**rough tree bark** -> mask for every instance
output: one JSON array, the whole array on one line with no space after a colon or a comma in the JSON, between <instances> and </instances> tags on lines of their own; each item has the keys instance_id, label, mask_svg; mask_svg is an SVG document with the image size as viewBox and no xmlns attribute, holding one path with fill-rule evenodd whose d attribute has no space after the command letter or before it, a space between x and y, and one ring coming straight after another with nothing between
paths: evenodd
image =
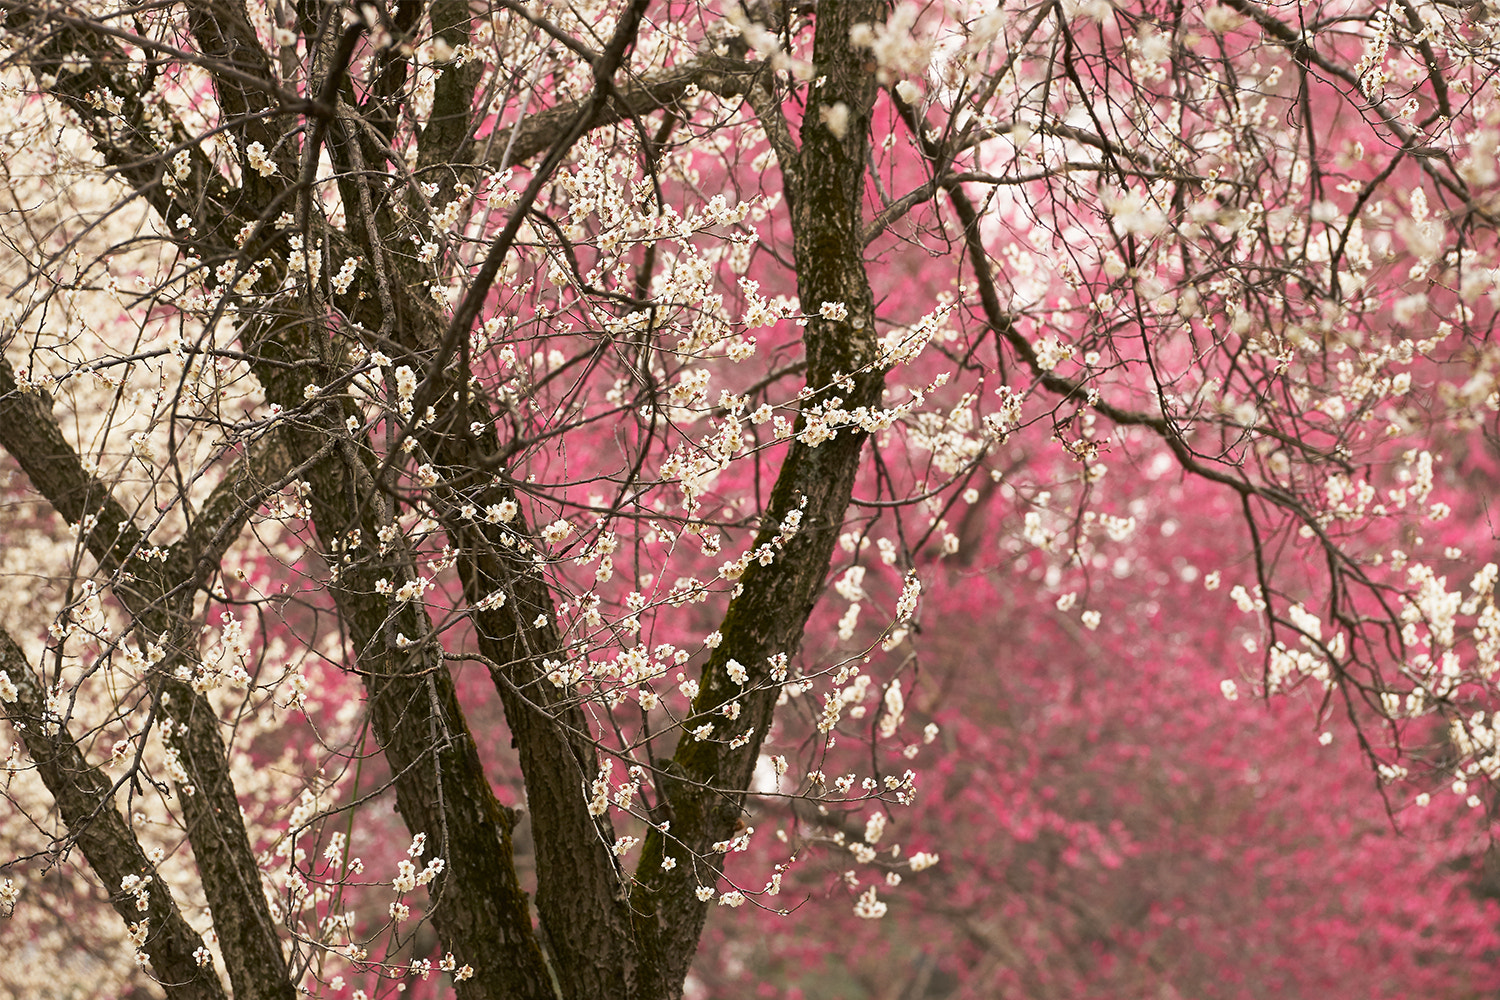
<instances>
[{"instance_id":1,"label":"rough tree bark","mask_svg":"<svg viewBox=\"0 0 1500 1000\"><path fill-rule=\"evenodd\" d=\"M85 126L106 163L147 201L185 255L238 265L270 255L284 271L259 274L256 287L276 287L286 276L284 211L310 241L307 187L321 153L334 166L347 225L315 234L372 263L378 276L331 303L312 295L240 321L239 340L268 401L303 416L243 456L161 566L141 557L141 530L66 444L45 398L20 391L8 367L0 375L0 440L64 519L93 524L85 538L144 643L160 637L185 655L197 597L258 501L296 478L310 483L311 519L326 550L349 549L333 589L407 827L430 835L448 867L433 883L431 917L446 949L476 970L457 990L463 999L678 997L705 921L699 862L663 870L664 855L701 856L732 833L777 699L776 685L760 685L742 716L755 735L738 748L684 737L659 777L669 832L653 829L633 885L611 853L609 818L591 816L583 790L599 768L583 710L541 681L543 660L559 651L553 606L546 583L498 530L451 514L443 520L471 603L503 586L511 598L503 609L476 608L477 634L519 751L537 854L535 909L517 878L510 840L514 817L491 792L439 647L425 641L408 650L397 637L427 638L434 625L415 602L393 614L376 580L412 581L417 567L398 539L376 560L368 544L393 523L389 464L346 429L347 407L304 398L304 385L347 379L340 347L327 333L328 308L381 338L424 374L417 412L431 405L433 419L408 428L451 486L483 483L506 442L492 429L478 438L463 429L493 402L468 393L465 367L450 366L529 206L523 197L452 322L416 292L428 273L408 255L394 252L395 210L384 171L406 169L389 146L407 66L399 45L383 49L374 88L357 94L346 70L365 24L342 29L309 4L297 9L319 76L301 98L284 90L240 3L193 0L185 6L194 51L240 150L259 142L276 170L243 169L243 187L229 187L182 131L153 129L147 95L114 68L128 64L125 35L109 21L3 0L9 33L26 40L28 69ZM882 19L883 3L824 0L813 18L820 85L800 127L800 146L779 142L793 223L800 298L846 303L846 319L813 318L807 329L804 408L875 406L880 398L873 296L864 271L862 197L875 80L849 29ZM543 159L528 194L532 197L581 134L668 107L692 87L731 96L756 90L755 110L780 116L765 87L768 70L740 43L644 78L620 79L645 2L630 8L593 62L594 94L534 114L480 146L473 138L478 67L453 68L440 78L415 162L450 196L468 163ZM847 427L821 446L793 443L777 477L757 544L771 544L786 513L803 511L802 536L767 566L751 565L721 627L725 639L705 668L690 727L739 690L725 669L736 658L763 682L772 654L794 654L827 570L859 464L865 434ZM192 790L178 788L235 997L290 997L294 991L235 798L215 712L177 673L183 654L162 659L151 696L176 729ZM139 847L108 801L113 785L60 733L40 734L46 677L4 636L0 654L23 695L8 706L62 811L71 836L107 886L145 867ZM151 896L151 931L143 946L163 987L174 997L222 997L223 985L191 959L201 944L161 891ZM430 18L435 35L456 51L470 41L468 5L399 3L389 29L399 32ZM197 187L163 183L177 148L188 148ZM500 482L467 495L489 505L515 496ZM835 134L817 112L842 102L849 122ZM118 114L104 114L92 96L106 90L121 98ZM298 126L323 149L283 141ZM115 893L123 917L130 919L131 897Z\"/></svg>"}]
</instances>

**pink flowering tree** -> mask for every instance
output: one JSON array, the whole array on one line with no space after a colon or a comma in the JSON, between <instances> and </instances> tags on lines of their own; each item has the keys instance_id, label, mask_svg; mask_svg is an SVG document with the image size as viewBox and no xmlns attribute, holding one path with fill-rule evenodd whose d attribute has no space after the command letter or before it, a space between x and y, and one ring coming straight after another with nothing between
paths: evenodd
<instances>
[{"instance_id":1,"label":"pink flowering tree","mask_svg":"<svg viewBox=\"0 0 1500 1000\"><path fill-rule=\"evenodd\" d=\"M1500 399L1494 383L1495 43L1486 7L1214 4L818 4L178 3L145 8L1 1L8 174L0 446L9 455L0 701L12 733L3 904L43 954L85 946L84 981L191 997L432 993L451 983L461 997L679 997L711 911L791 909L786 885L820 849L853 856L841 911L874 923L904 872L917 885L947 847L899 850L886 830L917 797L917 766L941 736L944 611L982 618L963 580L998 573L1008 629L1113 636L1112 655L1070 681L1082 697L1114 690L1147 644L1141 619L1231 651L1210 688L1301 699L1315 724L1347 727L1338 751L1375 772L1385 799L1478 807L1499 760L1491 714L1500 637L1493 564L1478 565ZM1123 865L1143 832L1047 805L1045 768L1017 763L1004 830L1076 864ZM1068 896L1019 845L992 870L1043 900ZM1192 572L1218 606L1189 615L1162 583ZM1006 739L1001 720L948 710L964 744ZM931 810L965 809L964 782L936 777ZM1046 698L1042 676L1015 678L1004 698ZM1120 941L1144 953L1159 939L1151 925ZM1167 523L1209 538L1191 555Z\"/></svg>"},{"instance_id":2,"label":"pink flowering tree","mask_svg":"<svg viewBox=\"0 0 1500 1000\"><path fill-rule=\"evenodd\" d=\"M985 516L1002 543L988 552L967 544L924 575L924 606L942 612L942 629L925 630L906 713L921 792L911 808L893 810L880 803L821 803L823 811L759 797L750 807L760 843L732 861L731 874L784 862L783 841L804 845L781 890L798 910L788 919L766 910L712 915L690 981L702 996L823 997L1180 997L1475 996L1494 989L1500 913L1482 885L1484 865L1494 865L1484 823L1450 790L1418 801L1414 789L1392 788L1389 814L1346 717L1318 713L1312 690L1262 706L1244 693L1256 680L1242 644L1260 631L1199 568L1247 565L1247 546L1226 545L1221 526L1234 513L1207 488L1172 473L1139 483L1139 497L1161 500L1140 511L1131 537L1102 547L1093 587L1080 566L1058 573L1029 545L1013 545L1021 514ZM860 920L849 905L873 883L892 908L883 921ZM940 852L939 866L915 875L903 861ZM1091 630L1077 611L1085 589L1101 621Z\"/></svg>"}]
</instances>

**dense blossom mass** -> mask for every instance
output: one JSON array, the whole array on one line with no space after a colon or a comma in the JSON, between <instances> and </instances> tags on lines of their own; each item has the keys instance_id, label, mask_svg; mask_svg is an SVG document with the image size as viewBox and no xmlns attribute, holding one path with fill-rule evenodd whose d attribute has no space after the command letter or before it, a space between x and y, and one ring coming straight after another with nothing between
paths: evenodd
<instances>
[{"instance_id":1,"label":"dense blossom mass","mask_svg":"<svg viewBox=\"0 0 1500 1000\"><path fill-rule=\"evenodd\" d=\"M493 0L180 0L159 4L0 0L0 101L4 101L0 358L0 731L7 746L0 910L25 959L0 975L16 995L347 997L997 996L1468 996L1495 988L1497 871L1484 841L1500 764L1500 625L1492 511L1499 447L1500 20L1487 4L1308 2Z\"/></svg>"}]
</instances>

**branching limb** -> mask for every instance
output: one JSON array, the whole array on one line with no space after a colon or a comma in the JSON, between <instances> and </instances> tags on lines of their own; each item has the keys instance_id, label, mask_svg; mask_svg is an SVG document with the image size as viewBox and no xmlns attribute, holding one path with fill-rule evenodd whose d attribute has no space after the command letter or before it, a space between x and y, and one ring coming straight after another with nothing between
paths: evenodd
<instances>
[{"instance_id":1,"label":"branching limb","mask_svg":"<svg viewBox=\"0 0 1500 1000\"><path fill-rule=\"evenodd\" d=\"M672 758L659 778L670 828L649 831L631 898L637 935L647 944L652 971L664 982L682 982L706 917L696 889L714 885L718 874L697 859L712 856L712 844L728 839L742 812L745 794L780 691L770 676L772 655L796 653L812 607L822 588L860 464L865 435L856 428L843 428L833 440L811 446L795 438L780 470L754 546L770 558L749 563L719 630L723 638L703 669L699 691ZM835 391L849 408L878 405L884 380L876 349L873 295L863 261L861 203L875 86L863 52L849 41L853 24L878 22L884 14L878 3L822 3L818 9L813 61L825 76L803 116L795 171L801 192L791 208L799 295L804 303L842 302L849 315L841 321L811 315L806 333L807 393L796 426L804 428L810 411ZM823 123L818 106L837 102L848 108L847 128L836 135ZM794 544L777 544L779 524L794 509L802 515ZM730 676L730 659L745 667L749 679L743 686ZM729 723L719 709L737 699L741 706L736 721ZM705 724L712 730L706 739L691 732Z\"/></svg>"},{"instance_id":2,"label":"branching limb","mask_svg":"<svg viewBox=\"0 0 1500 1000\"><path fill-rule=\"evenodd\" d=\"M48 710L48 692L39 684L27 658L9 634L0 629L0 669L15 687L15 699L0 699L0 707L20 737L58 809L70 843L76 844L110 894L111 905L129 927L145 921L147 932L141 948L150 959L153 974L171 1000L223 1000L227 994L214 971L207 946L182 915L168 885L154 875L155 868L113 800L113 783L96 767L88 763L56 713ZM134 879L146 880L140 894L124 889Z\"/></svg>"},{"instance_id":3,"label":"branching limb","mask_svg":"<svg viewBox=\"0 0 1500 1000\"><path fill-rule=\"evenodd\" d=\"M0 444L16 459L37 489L68 522L81 525L83 543L114 579L114 590L134 619L138 642L160 641L173 654L152 669L149 685L171 728L166 738L178 751L189 780L177 788L188 833L223 948L226 965L237 997L289 1000L295 995L240 809L217 716L207 698L179 676L196 644L196 629L191 626L198 561L177 560L154 566L140 554L147 536L102 483L88 473L52 416L50 401L39 393L21 393L8 364L0 360Z\"/></svg>"}]
</instances>

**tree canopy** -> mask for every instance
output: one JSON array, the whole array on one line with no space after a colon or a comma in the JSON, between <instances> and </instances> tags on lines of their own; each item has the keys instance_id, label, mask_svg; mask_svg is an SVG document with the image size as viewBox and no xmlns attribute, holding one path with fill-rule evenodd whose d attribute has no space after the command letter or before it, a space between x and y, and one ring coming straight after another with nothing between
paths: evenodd
<instances>
[{"instance_id":1,"label":"tree canopy","mask_svg":"<svg viewBox=\"0 0 1500 1000\"><path fill-rule=\"evenodd\" d=\"M1426 847L1391 847L1452 917L1434 925L1417 904L1382 911L1374 940L1403 942L1400 989L1483 989L1494 915L1462 885L1500 764L1492 717L1500 639L1488 504L1496 473L1500 23L1484 3L747 2L191 0L156 4L0 2L5 182L0 447L4 451L0 703L11 734L0 902L42 955L72 951L93 984L197 998L457 992L458 997L681 997L710 916L750 907L788 934L820 906L874 923L932 879L967 948L1027 995L1125 995L1115 972L1204 941L1166 902L1091 898L1059 871L1111 872L1140 857L1174 779L1141 726L1225 769L1252 768L1255 798L1298 795L1300 768L1337 754L1328 789L1366 780L1359 835L1271 836L1292 855L1407 821ZM1211 741L1218 725L1285 739L1252 695L1296 709L1313 756ZM1237 800L1180 805L1184 818L1285 815ZM980 857L942 834L992 821L1003 850ZM1114 748L1065 780L1048 762L1107 738ZM904 845L895 833L912 804L940 826ZM1330 936L1350 956L1373 946L1358 927ZM1044 904L1056 936L1016 932ZM1202 829L1209 872L1230 840ZM1084 941L1076 976L1050 963ZM1270 855L1250 868L1281 886Z\"/></svg>"}]
</instances>

